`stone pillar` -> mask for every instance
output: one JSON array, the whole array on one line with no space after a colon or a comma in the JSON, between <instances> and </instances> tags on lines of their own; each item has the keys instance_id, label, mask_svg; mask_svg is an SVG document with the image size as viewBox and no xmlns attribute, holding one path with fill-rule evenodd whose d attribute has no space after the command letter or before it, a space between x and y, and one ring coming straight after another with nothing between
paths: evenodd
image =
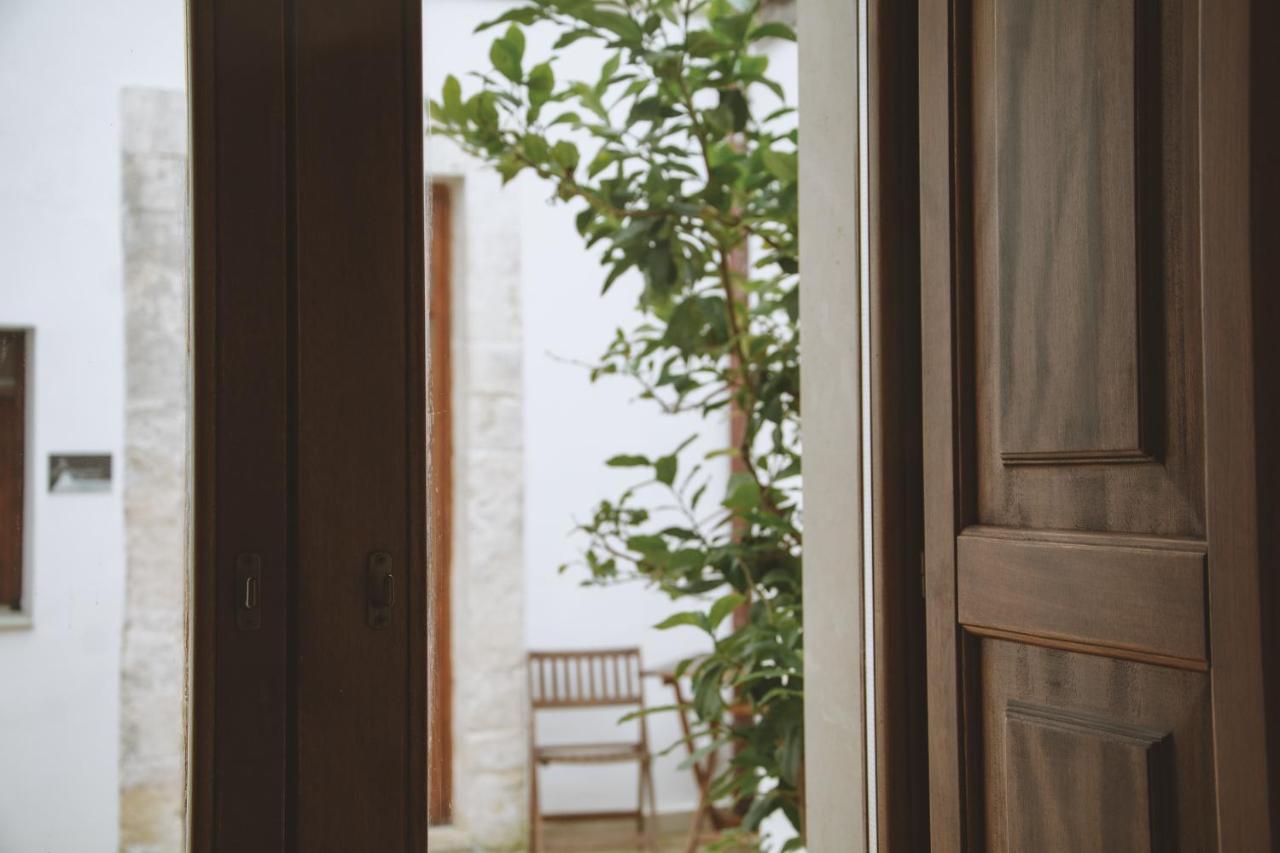
<instances>
[{"instance_id":1,"label":"stone pillar","mask_svg":"<svg viewBox=\"0 0 1280 853\"><path fill-rule=\"evenodd\" d=\"M454 803L452 832L433 831L432 849L506 850L523 848L526 840L529 729L524 627L523 482L523 352L521 311L520 212L515 193L485 166L461 154L448 140L428 139L427 162L431 178L451 184L453 203L453 370L454 466L452 604L453 636Z\"/></svg>"},{"instance_id":2,"label":"stone pillar","mask_svg":"<svg viewBox=\"0 0 1280 853\"><path fill-rule=\"evenodd\" d=\"M187 130L185 93L150 89L126 89L122 94L123 220L126 391L124 489L126 541L126 598L123 633L121 703L120 846L127 853L175 853L184 847L184 698L188 431L188 417Z\"/></svg>"}]
</instances>

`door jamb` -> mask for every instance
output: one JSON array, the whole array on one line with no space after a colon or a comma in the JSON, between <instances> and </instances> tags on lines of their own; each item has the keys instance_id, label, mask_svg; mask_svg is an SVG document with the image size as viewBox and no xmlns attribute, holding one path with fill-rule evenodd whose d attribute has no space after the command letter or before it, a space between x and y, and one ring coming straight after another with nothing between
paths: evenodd
<instances>
[{"instance_id":1,"label":"door jamb","mask_svg":"<svg viewBox=\"0 0 1280 853\"><path fill-rule=\"evenodd\" d=\"M807 838L811 849L927 850L925 729L923 605L920 570L922 544L918 232L918 177L916 169L916 3L912 0L815 0L800 11L801 165L802 295L806 534L806 743Z\"/></svg>"},{"instance_id":2,"label":"door jamb","mask_svg":"<svg viewBox=\"0 0 1280 853\"><path fill-rule=\"evenodd\" d=\"M804 333L801 384L805 410L802 428L805 459L804 496L805 513L806 691L806 842L811 849L841 849L859 853L872 849L867 793L863 551L861 348L858 226L858 100L858 3L850 0L810 0L799 12L800 167L801 279L800 315Z\"/></svg>"}]
</instances>

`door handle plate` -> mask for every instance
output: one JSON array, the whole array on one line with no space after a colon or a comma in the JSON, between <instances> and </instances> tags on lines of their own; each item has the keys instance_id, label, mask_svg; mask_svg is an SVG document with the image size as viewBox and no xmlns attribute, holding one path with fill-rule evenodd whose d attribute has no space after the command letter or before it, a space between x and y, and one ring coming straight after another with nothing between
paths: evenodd
<instances>
[{"instance_id":1,"label":"door handle plate","mask_svg":"<svg viewBox=\"0 0 1280 853\"><path fill-rule=\"evenodd\" d=\"M366 571L366 622L369 628L379 630L390 624L392 611L396 600L396 585L391 554L386 551L375 551L369 555Z\"/></svg>"},{"instance_id":2,"label":"door handle plate","mask_svg":"<svg viewBox=\"0 0 1280 853\"><path fill-rule=\"evenodd\" d=\"M258 631L261 627L262 612L261 597L261 567L262 563L260 555L251 553L242 553L236 557L235 601L236 627L242 631Z\"/></svg>"}]
</instances>

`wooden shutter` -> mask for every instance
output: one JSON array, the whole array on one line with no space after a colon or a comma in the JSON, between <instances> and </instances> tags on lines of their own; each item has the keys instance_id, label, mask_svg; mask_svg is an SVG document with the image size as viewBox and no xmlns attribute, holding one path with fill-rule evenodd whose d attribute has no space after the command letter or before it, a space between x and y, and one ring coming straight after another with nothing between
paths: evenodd
<instances>
[{"instance_id":1,"label":"wooden shutter","mask_svg":"<svg viewBox=\"0 0 1280 853\"><path fill-rule=\"evenodd\" d=\"M23 573L25 397L25 335L20 332L0 332L0 605L16 610L21 606Z\"/></svg>"},{"instance_id":2,"label":"wooden shutter","mask_svg":"<svg viewBox=\"0 0 1280 853\"><path fill-rule=\"evenodd\" d=\"M1267 415L1279 377L1272 314L1276 275L1264 248L1275 242L1276 196L1259 188L1274 171L1274 109L1249 99L1275 96L1268 49L1251 54L1254 32L1275 41L1275 27L1252 29L1250 0L1089 2L1077 0L930 0L920 6L922 333L929 770L933 851L1275 850L1274 670L1274 499L1265 476L1274 438Z\"/></svg>"}]
</instances>

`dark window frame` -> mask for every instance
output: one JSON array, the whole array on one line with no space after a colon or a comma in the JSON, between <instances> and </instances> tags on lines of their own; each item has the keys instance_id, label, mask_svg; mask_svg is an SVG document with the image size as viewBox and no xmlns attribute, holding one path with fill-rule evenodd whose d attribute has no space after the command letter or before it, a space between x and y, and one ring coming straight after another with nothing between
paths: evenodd
<instances>
[{"instance_id":1,"label":"dark window frame","mask_svg":"<svg viewBox=\"0 0 1280 853\"><path fill-rule=\"evenodd\" d=\"M28 370L29 335L25 330L7 329L0 331L0 519L5 535L0 537L0 609L22 612L24 606L26 503L27 401L29 383Z\"/></svg>"}]
</instances>

